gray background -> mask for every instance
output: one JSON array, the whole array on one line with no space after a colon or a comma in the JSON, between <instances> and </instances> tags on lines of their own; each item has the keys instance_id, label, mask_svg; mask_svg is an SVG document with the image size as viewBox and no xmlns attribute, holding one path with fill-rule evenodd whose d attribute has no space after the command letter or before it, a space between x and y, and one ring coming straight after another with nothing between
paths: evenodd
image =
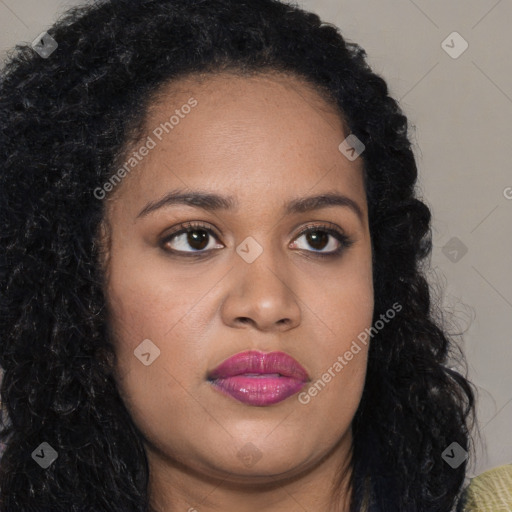
<instances>
[{"instance_id":1,"label":"gray background","mask_svg":"<svg viewBox=\"0 0 512 512\"><path fill-rule=\"evenodd\" d=\"M453 332L464 332L460 340L468 360L470 378L478 388L478 417L482 438L477 447L475 462L470 468L470 476L495 466L512 462L512 342L512 229L512 146L509 133L512 120L512 70L511 66L512 32L509 27L512 16L512 2L505 0L468 1L464 0L304 0L298 4L320 15L324 20L340 27L344 37L361 45L368 52L368 60L374 71L386 78L392 94L400 103L411 124L411 135L420 172L419 189L433 212L434 247L430 273L431 280L440 283L439 293ZM19 42L30 42L51 25L67 6L83 3L78 1L40 0L0 0L0 59L4 59L8 48ZM459 56L453 59L443 48L453 53L461 50L462 39L448 37L455 30L470 46Z\"/></svg>"}]
</instances>

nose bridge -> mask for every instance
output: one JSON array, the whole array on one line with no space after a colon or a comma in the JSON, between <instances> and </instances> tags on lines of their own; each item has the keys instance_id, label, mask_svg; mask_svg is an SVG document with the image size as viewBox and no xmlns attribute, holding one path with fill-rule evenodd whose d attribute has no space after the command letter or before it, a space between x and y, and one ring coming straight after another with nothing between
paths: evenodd
<instances>
[{"instance_id":1,"label":"nose bridge","mask_svg":"<svg viewBox=\"0 0 512 512\"><path fill-rule=\"evenodd\" d=\"M243 285L247 284L250 289L264 294L269 293L277 294L282 292L286 285L287 277L285 267L285 259L281 253L281 249L271 240L271 236L267 233L262 232L258 235L248 236L237 246L236 251L239 257L243 261L238 262L240 270L240 279L244 280Z\"/></svg>"},{"instance_id":2,"label":"nose bridge","mask_svg":"<svg viewBox=\"0 0 512 512\"><path fill-rule=\"evenodd\" d=\"M261 232L259 235L249 236L236 247L237 256L235 278L235 285L229 291L224 306L225 321L229 323L250 319L260 328L268 328L278 323L295 324L299 321L300 310L289 279L291 275L285 262L286 258L281 252L281 248L276 243L271 243L269 234Z\"/></svg>"}]
</instances>

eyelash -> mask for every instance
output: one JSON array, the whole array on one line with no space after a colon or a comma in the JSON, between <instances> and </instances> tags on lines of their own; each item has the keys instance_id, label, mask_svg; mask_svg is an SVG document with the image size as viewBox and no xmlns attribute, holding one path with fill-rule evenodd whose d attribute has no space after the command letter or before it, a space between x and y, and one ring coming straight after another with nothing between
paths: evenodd
<instances>
[{"instance_id":1,"label":"eyelash","mask_svg":"<svg viewBox=\"0 0 512 512\"><path fill-rule=\"evenodd\" d=\"M354 240L343 233L331 223L327 223L327 225L309 224L302 228L294 240L310 232L320 231L332 236L338 241L340 245L336 250L326 253L315 251L306 251L319 258L332 258L339 257L348 248L353 245ZM204 230L210 235L217 239L218 238L214 231L207 225L201 222L186 222L179 225L175 231L167 235L161 240L160 245L164 250L180 256L200 258L207 256L211 249L207 251L179 251L166 248L165 245L181 234L196 230Z\"/></svg>"}]
</instances>

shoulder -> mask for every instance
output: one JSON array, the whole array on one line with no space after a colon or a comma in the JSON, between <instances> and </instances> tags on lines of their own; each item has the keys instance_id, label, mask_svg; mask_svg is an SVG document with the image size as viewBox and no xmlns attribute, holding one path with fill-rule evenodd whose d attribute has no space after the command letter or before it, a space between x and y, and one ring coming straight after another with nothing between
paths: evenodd
<instances>
[{"instance_id":1,"label":"shoulder","mask_svg":"<svg viewBox=\"0 0 512 512\"><path fill-rule=\"evenodd\" d=\"M487 471L472 479L469 485L464 492L462 512L508 512L512 510L512 464L508 464Z\"/></svg>"}]
</instances>

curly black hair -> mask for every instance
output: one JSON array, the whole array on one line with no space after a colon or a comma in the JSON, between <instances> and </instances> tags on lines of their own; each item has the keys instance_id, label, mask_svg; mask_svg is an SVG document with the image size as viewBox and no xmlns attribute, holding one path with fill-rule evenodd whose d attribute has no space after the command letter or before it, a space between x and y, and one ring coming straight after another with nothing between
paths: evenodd
<instances>
[{"instance_id":1,"label":"curly black hair","mask_svg":"<svg viewBox=\"0 0 512 512\"><path fill-rule=\"evenodd\" d=\"M185 75L232 70L243 75L274 70L292 74L313 85L338 106L351 133L364 143L363 163L372 246L376 321L396 301L404 307L390 324L372 337L364 392L353 422L351 512L360 512L370 493L380 510L392 512L447 512L455 505L464 482L467 461L454 469L443 460L442 453L454 441L469 452L474 414L474 388L462 374L448 366L457 346L440 319L422 263L432 253L430 208L416 195L417 167L408 134L408 122L381 76L371 72L363 48L343 38L338 29L294 5L273 0L108 0L68 10L47 32L59 45L47 59L38 55L30 45L17 45L9 54L0 77L0 364L3 369L0 440L7 444L0 462L0 511L151 511L148 494L149 468L141 436L119 395L113 375L116 357L108 332L99 228L105 215L105 204L92 193L112 176L116 161L136 134L161 86ZM58 452L58 460L44 471L32 460L32 453L45 440Z\"/></svg>"}]
</instances>

